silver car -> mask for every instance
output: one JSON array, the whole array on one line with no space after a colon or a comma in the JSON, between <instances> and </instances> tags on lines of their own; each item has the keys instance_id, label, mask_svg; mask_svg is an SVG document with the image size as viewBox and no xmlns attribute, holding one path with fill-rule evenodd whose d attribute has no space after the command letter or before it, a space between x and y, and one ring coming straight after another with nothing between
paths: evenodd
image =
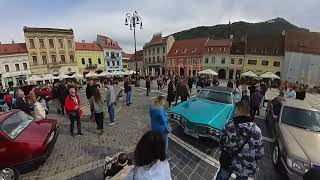
<instances>
[{"instance_id":1,"label":"silver car","mask_svg":"<svg viewBox=\"0 0 320 180\"><path fill-rule=\"evenodd\" d=\"M312 107L304 101L293 99L286 99L277 97L279 98L272 100L267 109L266 120L270 121L272 125L272 129L275 137L274 150L273 148L272 160L275 166L281 171L285 171L290 179L302 179L303 175L313 167L320 166L320 111Z\"/></svg>"}]
</instances>

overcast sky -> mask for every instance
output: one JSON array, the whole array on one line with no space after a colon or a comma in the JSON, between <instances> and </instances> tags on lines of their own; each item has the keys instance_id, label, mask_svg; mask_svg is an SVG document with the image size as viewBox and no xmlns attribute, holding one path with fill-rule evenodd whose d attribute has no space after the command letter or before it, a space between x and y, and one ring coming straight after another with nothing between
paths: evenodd
<instances>
[{"instance_id":1,"label":"overcast sky","mask_svg":"<svg viewBox=\"0 0 320 180\"><path fill-rule=\"evenodd\" d=\"M120 46L127 52L133 52L133 32L128 29L124 24L125 13L136 10L143 19L143 30L137 29L137 49L141 49L144 43L150 40L152 33L161 32L165 35L198 26L209 26L222 23L228 23L229 19L233 22L237 21L258 22L281 17L298 26L310 29L312 31L320 31L320 15L319 10L320 4L320 0L248 0L141 0L0 0L0 41L3 43L11 42L12 37L17 42L24 42L22 26L43 27L72 28L74 31L76 41L86 40L87 42L91 42L95 40L97 34L105 35L119 42Z\"/></svg>"}]
</instances>

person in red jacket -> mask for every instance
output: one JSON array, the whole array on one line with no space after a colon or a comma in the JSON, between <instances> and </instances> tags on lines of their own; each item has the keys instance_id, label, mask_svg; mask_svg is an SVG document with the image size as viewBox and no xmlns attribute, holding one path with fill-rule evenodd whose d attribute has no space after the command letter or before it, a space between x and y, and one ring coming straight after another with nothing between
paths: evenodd
<instances>
[{"instance_id":1,"label":"person in red jacket","mask_svg":"<svg viewBox=\"0 0 320 180\"><path fill-rule=\"evenodd\" d=\"M77 124L77 134L79 135L83 135L82 131L81 133L81 128L80 117L82 112L80 108L81 103L80 99L77 95L76 93L76 89L73 87L72 86L69 90L69 94L66 98L65 101L65 106L66 112L69 117L70 121L70 130L71 136L74 136L74 123L76 120Z\"/></svg>"}]
</instances>

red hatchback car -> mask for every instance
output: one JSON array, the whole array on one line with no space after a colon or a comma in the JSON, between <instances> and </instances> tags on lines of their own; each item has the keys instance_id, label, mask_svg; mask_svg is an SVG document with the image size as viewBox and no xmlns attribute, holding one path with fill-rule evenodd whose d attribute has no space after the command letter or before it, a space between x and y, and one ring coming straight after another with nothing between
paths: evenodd
<instances>
[{"instance_id":1,"label":"red hatchback car","mask_svg":"<svg viewBox=\"0 0 320 180\"><path fill-rule=\"evenodd\" d=\"M0 179L18 179L19 174L19 170L25 171L25 169L30 169L30 167L36 168L40 165L44 163L47 158L50 154L53 148L59 132L59 129L56 120L49 119L45 119L37 120L22 111L18 110L11 110L11 111L0 113Z\"/></svg>"}]
</instances>

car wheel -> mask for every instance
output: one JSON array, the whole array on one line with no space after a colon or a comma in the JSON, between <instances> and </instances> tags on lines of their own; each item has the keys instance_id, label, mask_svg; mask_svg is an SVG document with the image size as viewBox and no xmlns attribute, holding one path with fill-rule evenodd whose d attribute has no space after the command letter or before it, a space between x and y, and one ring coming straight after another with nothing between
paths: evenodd
<instances>
[{"instance_id":1,"label":"car wheel","mask_svg":"<svg viewBox=\"0 0 320 180\"><path fill-rule=\"evenodd\" d=\"M0 174L0 180L18 180L20 175L19 171L14 168L3 168L5 169L1 169Z\"/></svg>"},{"instance_id":2,"label":"car wheel","mask_svg":"<svg viewBox=\"0 0 320 180\"><path fill-rule=\"evenodd\" d=\"M272 161L277 170L282 174L284 173L284 169L282 163L281 164L281 159L280 148L277 142L275 142L273 151L272 156Z\"/></svg>"}]
</instances>

